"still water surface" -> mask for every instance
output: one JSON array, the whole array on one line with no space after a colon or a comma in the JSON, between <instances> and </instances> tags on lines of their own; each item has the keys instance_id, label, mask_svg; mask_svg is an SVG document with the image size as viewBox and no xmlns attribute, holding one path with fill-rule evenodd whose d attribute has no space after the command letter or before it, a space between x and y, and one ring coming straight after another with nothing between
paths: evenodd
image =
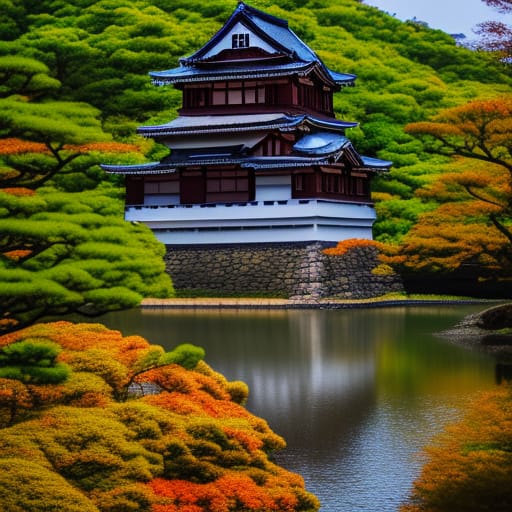
<instances>
[{"instance_id":1,"label":"still water surface","mask_svg":"<svg viewBox=\"0 0 512 512\"><path fill-rule=\"evenodd\" d=\"M322 504L321 512L395 512L408 494L421 466L418 452L446 423L457 418L462 406L477 392L494 387L494 361L487 356L467 351L435 337L434 333L451 326L468 314L486 308L482 306L423 306L357 310L134 310L107 314L98 320L127 334L140 334L151 342L169 349L185 341L202 346L206 351L206 361L230 380L243 380L251 387L248 407L253 413L267 420L274 431L286 439L288 447L275 456L280 465L303 476L308 490L316 494Z\"/></svg>"}]
</instances>

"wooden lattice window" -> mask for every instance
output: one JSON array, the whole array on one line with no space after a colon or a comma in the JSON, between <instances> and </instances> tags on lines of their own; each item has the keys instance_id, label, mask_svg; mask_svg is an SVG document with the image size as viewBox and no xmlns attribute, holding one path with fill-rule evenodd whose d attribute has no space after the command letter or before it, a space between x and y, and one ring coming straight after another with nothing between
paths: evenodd
<instances>
[{"instance_id":1,"label":"wooden lattice window","mask_svg":"<svg viewBox=\"0 0 512 512\"><path fill-rule=\"evenodd\" d=\"M248 48L249 46L249 33L235 33L237 34L232 34L232 47L233 49L242 48Z\"/></svg>"}]
</instances>

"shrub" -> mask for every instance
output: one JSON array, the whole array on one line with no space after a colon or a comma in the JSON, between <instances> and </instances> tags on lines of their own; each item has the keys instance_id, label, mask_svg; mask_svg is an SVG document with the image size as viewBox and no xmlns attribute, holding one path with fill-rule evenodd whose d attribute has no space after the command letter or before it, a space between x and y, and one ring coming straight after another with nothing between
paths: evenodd
<instances>
[{"instance_id":1,"label":"shrub","mask_svg":"<svg viewBox=\"0 0 512 512\"><path fill-rule=\"evenodd\" d=\"M340 256L345 254L351 250L364 247L374 247L379 250L383 245L378 242L373 240L363 239L354 239L348 239L338 242L337 246L333 248L324 249L324 253L328 255L336 256Z\"/></svg>"}]
</instances>

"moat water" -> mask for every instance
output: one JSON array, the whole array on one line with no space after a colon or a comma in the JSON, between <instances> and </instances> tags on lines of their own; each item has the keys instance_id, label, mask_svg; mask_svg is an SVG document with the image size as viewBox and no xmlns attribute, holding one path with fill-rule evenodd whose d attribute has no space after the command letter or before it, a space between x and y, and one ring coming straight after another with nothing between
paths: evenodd
<instances>
[{"instance_id":1,"label":"moat water","mask_svg":"<svg viewBox=\"0 0 512 512\"><path fill-rule=\"evenodd\" d=\"M287 448L275 456L278 464L303 476L307 488L321 500L323 512L395 512L406 499L423 463L419 452L445 425L459 417L464 406L477 392L495 387L495 363L491 357L466 350L436 337L435 333L452 326L466 315L486 308L486 306L444 305L371 309L329 310L135 310L112 313L95 319L126 334L140 334L151 342L170 349L179 343L188 342L202 346L206 351L206 362L230 380L243 380L250 386L250 396L247 406L253 413L267 420L273 430L287 440Z\"/></svg>"}]
</instances>

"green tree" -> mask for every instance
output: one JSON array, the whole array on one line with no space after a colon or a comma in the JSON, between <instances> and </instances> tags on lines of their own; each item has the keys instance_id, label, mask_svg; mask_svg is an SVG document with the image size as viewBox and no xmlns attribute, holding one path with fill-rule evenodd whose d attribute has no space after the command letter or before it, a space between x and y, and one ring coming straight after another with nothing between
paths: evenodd
<instances>
[{"instance_id":1,"label":"green tree","mask_svg":"<svg viewBox=\"0 0 512 512\"><path fill-rule=\"evenodd\" d=\"M0 57L0 97L3 98L10 96L15 92L20 95L33 98L51 93L60 88L60 82L54 78L50 76L49 68L44 64L34 59L24 57L17 55L6 55Z\"/></svg>"},{"instance_id":2,"label":"green tree","mask_svg":"<svg viewBox=\"0 0 512 512\"><path fill-rule=\"evenodd\" d=\"M69 376L71 371L68 365L56 360L61 351L60 346L46 338L29 338L0 348L0 406L8 409L7 425L12 425L16 419L21 408L25 409L34 407L37 400L32 390L34 385L59 384L65 381ZM9 380L20 381L18 385L9 384ZM1 391L11 391L7 393Z\"/></svg>"},{"instance_id":3,"label":"green tree","mask_svg":"<svg viewBox=\"0 0 512 512\"><path fill-rule=\"evenodd\" d=\"M105 185L94 190L72 194L49 190L37 192L4 189L0 191L0 323L0 329L9 330L24 326L45 316L79 312L90 315L137 305L144 296L165 297L174 294L171 281L165 270L163 259L165 248L155 238L151 231L143 225L126 223L122 217L122 202L113 200L117 192L111 185Z\"/></svg>"},{"instance_id":4,"label":"green tree","mask_svg":"<svg viewBox=\"0 0 512 512\"><path fill-rule=\"evenodd\" d=\"M58 101L44 98L51 88L57 90L58 82L47 75L48 67L34 60L5 56L0 59L0 74L3 78L3 96L0 100L0 151L0 230L0 293L2 304L0 308L0 330L9 330L25 325L47 315L60 315L78 311L89 315L137 305L143 296L167 296L173 293L172 284L164 269L163 248L146 228L123 222L120 190L108 185L98 186L105 178L97 163L114 153L127 152L129 158L142 159L137 146L112 143L111 136L103 131L98 110L84 103ZM77 194L62 193L52 188L41 190L42 185L51 182L57 188ZM39 189L37 195L29 189Z\"/></svg>"},{"instance_id":5,"label":"green tree","mask_svg":"<svg viewBox=\"0 0 512 512\"><path fill-rule=\"evenodd\" d=\"M4 187L20 186L36 189L60 173L69 173L93 176L91 170L95 165L97 174L98 158L88 158L89 152L83 147L88 143L110 140L109 136L103 132L99 118L99 111L85 104L52 101L47 103L34 103L11 97L0 101L0 133L9 139L3 143L0 139L4 166L0 175L0 184ZM5 142L10 142L12 138L44 144L42 151L27 153L9 153L9 149ZM98 178L92 182L97 184ZM79 158L81 162L75 163Z\"/></svg>"},{"instance_id":6,"label":"green tree","mask_svg":"<svg viewBox=\"0 0 512 512\"><path fill-rule=\"evenodd\" d=\"M36 189L59 174L60 185L64 186L71 181L79 181L78 189L94 187L104 177L98 166L100 152L137 152L138 148L132 145L111 144L112 137L103 130L100 119L100 111L85 103L58 101L50 98L50 94L59 94L60 82L49 75L49 69L45 64L31 58L7 55L0 58L0 185L4 187L21 186Z\"/></svg>"},{"instance_id":7,"label":"green tree","mask_svg":"<svg viewBox=\"0 0 512 512\"><path fill-rule=\"evenodd\" d=\"M25 383L38 384L54 384L62 382L68 378L70 371L68 366L56 360L61 350L58 345L48 340L35 338L37 339L26 339L17 343L5 346L0 349L0 378L15 379Z\"/></svg>"}]
</instances>

